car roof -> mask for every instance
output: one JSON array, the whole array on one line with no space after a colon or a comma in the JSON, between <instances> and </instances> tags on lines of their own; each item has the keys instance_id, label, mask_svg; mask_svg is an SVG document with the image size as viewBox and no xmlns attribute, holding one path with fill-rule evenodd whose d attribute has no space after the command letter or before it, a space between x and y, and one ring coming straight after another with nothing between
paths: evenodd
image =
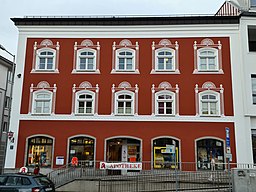
<instances>
[{"instance_id":1,"label":"car roof","mask_svg":"<svg viewBox=\"0 0 256 192\"><path fill-rule=\"evenodd\" d=\"M46 177L46 175L40 174L35 174L31 172L27 172L29 173L7 173L0 175L1 176L19 176L34 177Z\"/></svg>"}]
</instances>

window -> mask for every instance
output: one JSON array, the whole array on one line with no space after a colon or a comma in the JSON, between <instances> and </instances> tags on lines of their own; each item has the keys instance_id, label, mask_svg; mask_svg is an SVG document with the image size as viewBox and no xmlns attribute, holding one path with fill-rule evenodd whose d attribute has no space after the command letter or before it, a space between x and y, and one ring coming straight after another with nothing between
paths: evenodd
<instances>
[{"instance_id":1,"label":"window","mask_svg":"<svg viewBox=\"0 0 256 192\"><path fill-rule=\"evenodd\" d=\"M158 49L156 52L156 62L155 60L156 66L156 70L159 71L171 71L175 70L175 63L174 54L174 50L170 49L163 48L165 49Z\"/></svg>"},{"instance_id":2,"label":"window","mask_svg":"<svg viewBox=\"0 0 256 192\"><path fill-rule=\"evenodd\" d=\"M256 164L256 130L251 130L252 134L252 143L253 157L254 164Z\"/></svg>"},{"instance_id":3,"label":"window","mask_svg":"<svg viewBox=\"0 0 256 192\"><path fill-rule=\"evenodd\" d=\"M250 0L250 6L252 7L256 7L256 0Z\"/></svg>"},{"instance_id":4,"label":"window","mask_svg":"<svg viewBox=\"0 0 256 192\"><path fill-rule=\"evenodd\" d=\"M198 71L214 71L218 70L218 64L217 55L217 51L216 49L212 49L206 48L208 49L199 49L198 52Z\"/></svg>"},{"instance_id":5,"label":"window","mask_svg":"<svg viewBox=\"0 0 256 192\"><path fill-rule=\"evenodd\" d=\"M134 93L130 92L122 91L121 92L117 92L116 97L116 114L119 115L133 115L134 113L134 97Z\"/></svg>"},{"instance_id":6,"label":"window","mask_svg":"<svg viewBox=\"0 0 256 192\"><path fill-rule=\"evenodd\" d=\"M174 115L175 108L174 107L174 99L175 95L170 91L161 91L156 93L156 110L155 114L160 115Z\"/></svg>"},{"instance_id":7,"label":"window","mask_svg":"<svg viewBox=\"0 0 256 192\"><path fill-rule=\"evenodd\" d=\"M116 70L119 71L135 71L135 61L134 54L135 56L135 51L131 49L120 49L117 51L116 66Z\"/></svg>"},{"instance_id":8,"label":"window","mask_svg":"<svg viewBox=\"0 0 256 192\"><path fill-rule=\"evenodd\" d=\"M133 88L130 83L124 81L119 84L117 88L113 83L112 87L112 100L113 102L111 108L111 114L114 115L138 115L138 93L139 89L137 83Z\"/></svg>"},{"instance_id":9,"label":"window","mask_svg":"<svg viewBox=\"0 0 256 192\"><path fill-rule=\"evenodd\" d=\"M249 51L251 52L255 52L256 50L256 26L248 26L248 37ZM256 7L256 2L255 5Z\"/></svg>"},{"instance_id":10,"label":"window","mask_svg":"<svg viewBox=\"0 0 256 192\"><path fill-rule=\"evenodd\" d=\"M155 42L152 42L152 67L151 74L160 74L158 73L167 74L171 73L170 74L174 73L175 74L179 74L178 56L179 46L177 40L173 45L170 40L166 39L162 39L158 44L155 44Z\"/></svg>"},{"instance_id":11,"label":"window","mask_svg":"<svg viewBox=\"0 0 256 192\"><path fill-rule=\"evenodd\" d=\"M256 75L251 75L252 87L252 92L253 104L256 105Z\"/></svg>"},{"instance_id":12,"label":"window","mask_svg":"<svg viewBox=\"0 0 256 192\"><path fill-rule=\"evenodd\" d=\"M34 100L33 105L33 113L36 114L49 114L51 113L52 97L52 93L49 91L43 90L45 91L40 91L34 92L33 97Z\"/></svg>"},{"instance_id":13,"label":"window","mask_svg":"<svg viewBox=\"0 0 256 192\"><path fill-rule=\"evenodd\" d=\"M28 167L29 166L33 166L38 165L41 167L46 167L51 166L52 162L53 141L53 139L43 136L36 136L38 137L33 137L29 139L28 140L27 159L26 163Z\"/></svg>"},{"instance_id":14,"label":"window","mask_svg":"<svg viewBox=\"0 0 256 192\"><path fill-rule=\"evenodd\" d=\"M96 51L92 49L82 49L78 51L77 66L77 71L95 71L96 69Z\"/></svg>"},{"instance_id":15,"label":"window","mask_svg":"<svg viewBox=\"0 0 256 192\"><path fill-rule=\"evenodd\" d=\"M200 111L201 115L212 116L220 115L219 110L219 101L218 94L214 93L207 93L202 92L200 96L200 105L201 103Z\"/></svg>"},{"instance_id":16,"label":"window","mask_svg":"<svg viewBox=\"0 0 256 192\"><path fill-rule=\"evenodd\" d=\"M53 70L54 68L54 51L48 50L43 50L43 51L41 50L38 54L38 62L36 68L36 69L41 70Z\"/></svg>"},{"instance_id":17,"label":"window","mask_svg":"<svg viewBox=\"0 0 256 192\"><path fill-rule=\"evenodd\" d=\"M76 93L77 95L76 110L76 114L94 114L94 107L95 93L91 91L81 91Z\"/></svg>"},{"instance_id":18,"label":"window","mask_svg":"<svg viewBox=\"0 0 256 192\"><path fill-rule=\"evenodd\" d=\"M5 104L5 108L9 108L10 102L10 97L6 96Z\"/></svg>"},{"instance_id":19,"label":"window","mask_svg":"<svg viewBox=\"0 0 256 192\"><path fill-rule=\"evenodd\" d=\"M132 45L132 43L130 40L124 39L118 44L120 45L116 45L116 42L113 42L113 50L112 65L112 69L111 73L125 73L138 74L139 72L138 64L139 54L139 46L137 41L135 45Z\"/></svg>"},{"instance_id":20,"label":"window","mask_svg":"<svg viewBox=\"0 0 256 192\"><path fill-rule=\"evenodd\" d=\"M197 159L197 169L202 170L222 170L225 168L224 163L225 163L224 152L224 143L223 141L211 138L207 139L201 139L196 141ZM213 168L212 160L213 159L214 159L215 165L215 167Z\"/></svg>"},{"instance_id":21,"label":"window","mask_svg":"<svg viewBox=\"0 0 256 192\"><path fill-rule=\"evenodd\" d=\"M34 43L34 51L33 58L32 69L31 73L58 73L59 71L58 72L59 50L60 46L58 41L55 46L52 41L48 39L44 39L38 46L37 42Z\"/></svg>"},{"instance_id":22,"label":"window","mask_svg":"<svg viewBox=\"0 0 256 192\"><path fill-rule=\"evenodd\" d=\"M220 41L216 44L210 39L203 39L200 44L197 44L196 40L194 43L194 55L195 59L194 68L195 68L193 73L196 74L203 74L216 73L223 74L222 65L222 59L221 55L222 49L222 45Z\"/></svg>"},{"instance_id":23,"label":"window","mask_svg":"<svg viewBox=\"0 0 256 192\"><path fill-rule=\"evenodd\" d=\"M83 137L79 136L81 137L74 137L70 139L69 140L69 161L70 163L73 157L77 157L79 160L80 161L87 161L85 164L85 166L93 167L94 166L93 162L95 158L94 159L95 153L94 149L95 147L95 139L90 137Z\"/></svg>"}]
</instances>

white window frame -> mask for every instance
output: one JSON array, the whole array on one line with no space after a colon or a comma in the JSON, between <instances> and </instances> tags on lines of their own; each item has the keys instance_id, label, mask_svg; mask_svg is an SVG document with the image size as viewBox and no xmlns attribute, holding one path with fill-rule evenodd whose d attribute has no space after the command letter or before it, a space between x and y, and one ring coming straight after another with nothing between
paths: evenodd
<instances>
[{"instance_id":1,"label":"white window frame","mask_svg":"<svg viewBox=\"0 0 256 192\"><path fill-rule=\"evenodd\" d=\"M203 91L199 93L199 112L200 116L219 116L221 115L220 106L220 93L214 91L210 91L210 90L208 91ZM202 97L206 95L213 95L217 98L214 100L208 99L206 100L208 104L207 110L208 108L208 114L203 114L203 106L202 101L203 101ZM217 103L216 104L216 109L217 113L215 114L210 114L210 111L211 109L209 104L213 102Z\"/></svg>"},{"instance_id":2,"label":"white window frame","mask_svg":"<svg viewBox=\"0 0 256 192\"><path fill-rule=\"evenodd\" d=\"M176 100L175 97L175 93L171 91L165 90L161 91L159 91L155 93L155 114L161 116L173 116L176 114L175 107L176 109L175 100ZM159 101L160 101L157 97L161 95L169 95L173 98L171 99L166 99L160 100L163 101L165 103L164 110L165 111L164 114L159 114ZM171 114L167 114L166 111L166 103L169 102L167 101L172 102L172 112Z\"/></svg>"},{"instance_id":3,"label":"white window frame","mask_svg":"<svg viewBox=\"0 0 256 192\"><path fill-rule=\"evenodd\" d=\"M209 72L213 71L214 72L218 72L219 70L219 65L218 50L214 48L210 48L206 47L208 48L201 48L197 50L197 64L198 72L206 72L210 71ZM215 64L216 68L214 69L209 69L209 59L210 57L214 57L215 59ZM206 58L206 69L201 69L201 60L202 56L204 58ZM203 51L204 52L209 52L207 51L215 53L213 54L215 55L206 55L208 56L201 55Z\"/></svg>"},{"instance_id":4,"label":"white window frame","mask_svg":"<svg viewBox=\"0 0 256 192\"><path fill-rule=\"evenodd\" d=\"M50 115L52 112L52 107L53 97L53 93L51 91L45 90L40 90L33 92L32 108L32 114L41 115ZM45 113L41 111L40 113L37 113L35 109L36 105L37 95L39 95L40 94L46 94L50 95L49 108L49 113ZM37 99L40 100L45 100L43 99Z\"/></svg>"},{"instance_id":5,"label":"white window frame","mask_svg":"<svg viewBox=\"0 0 256 192\"><path fill-rule=\"evenodd\" d=\"M134 49L128 48L121 48L116 50L116 57L115 68L116 72L135 72L135 67L136 53ZM119 60L120 58L124 58L125 62L124 63L124 69L119 69ZM127 69L127 58L132 58L132 69ZM122 52L130 52L133 54L130 56L124 56L119 54Z\"/></svg>"},{"instance_id":6,"label":"white window frame","mask_svg":"<svg viewBox=\"0 0 256 192\"><path fill-rule=\"evenodd\" d=\"M165 48L160 48L155 50L155 71L158 72L165 71L170 72L174 72L176 68L176 63L175 50L171 48L163 47ZM165 59L163 60L170 59L171 57L172 63L172 68L170 69L166 69L166 61L164 64L164 69L159 69L159 65L158 60L160 57L163 58ZM158 54L161 52L162 52L165 51L171 52L172 56L163 55L163 56Z\"/></svg>"},{"instance_id":7,"label":"white window frame","mask_svg":"<svg viewBox=\"0 0 256 192\"><path fill-rule=\"evenodd\" d=\"M252 90L252 104L255 105L256 105L256 74L251 74L251 78Z\"/></svg>"},{"instance_id":8,"label":"white window frame","mask_svg":"<svg viewBox=\"0 0 256 192\"><path fill-rule=\"evenodd\" d=\"M97 51L95 49L87 48L81 48L83 49L79 49L77 52L76 67L76 71L79 72L87 72L85 71L91 72L95 72L96 70L96 65L97 55ZM85 58L86 60L86 64L84 65L86 65L85 69L82 69L78 66L80 66L80 62L81 58ZM88 69L88 60L89 58L93 58L93 69ZM92 52L93 54L93 56L87 56L89 55L85 56L81 55L81 53L85 52Z\"/></svg>"},{"instance_id":9,"label":"white window frame","mask_svg":"<svg viewBox=\"0 0 256 192\"><path fill-rule=\"evenodd\" d=\"M78 115L94 115L95 111L95 92L87 90L83 90L76 92L76 94L75 99L76 97L75 106L75 114ZM84 101L85 103L89 101L93 102L92 103L92 106L91 113L86 113L86 107L85 105L84 112L85 113L79 113L79 96L81 95L91 95L92 97L92 99L86 99L85 97Z\"/></svg>"},{"instance_id":10,"label":"white window frame","mask_svg":"<svg viewBox=\"0 0 256 192\"><path fill-rule=\"evenodd\" d=\"M38 49L36 53L36 63L35 70L38 71L55 71L56 59L56 50L55 50L51 48L40 48L42 49ZM40 69L39 67L40 65L40 59L42 58L46 58L45 67L44 69ZM52 67L51 69L47 69L47 62L48 58L52 58L53 60ZM50 52L54 54L51 56L41 56L42 51L43 52Z\"/></svg>"},{"instance_id":11,"label":"white window frame","mask_svg":"<svg viewBox=\"0 0 256 192\"><path fill-rule=\"evenodd\" d=\"M135 107L135 93L131 91L123 90L124 91L119 91L115 93L115 108L114 106L115 115L125 116L129 116L134 115ZM127 101L131 101L131 113L118 113L118 105L119 99L117 98L121 95L127 95L131 96L131 99L129 100L124 100L126 99L122 100L126 103ZM124 108L125 110L125 106L124 104Z\"/></svg>"}]
</instances>

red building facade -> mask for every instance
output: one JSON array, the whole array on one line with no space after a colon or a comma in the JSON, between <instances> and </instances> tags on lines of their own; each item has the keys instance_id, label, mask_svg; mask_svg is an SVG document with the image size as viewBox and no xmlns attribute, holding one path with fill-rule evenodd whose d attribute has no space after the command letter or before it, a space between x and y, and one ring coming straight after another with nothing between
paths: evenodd
<instances>
[{"instance_id":1,"label":"red building facade","mask_svg":"<svg viewBox=\"0 0 256 192\"><path fill-rule=\"evenodd\" d=\"M175 162L175 157L168 151L174 144L178 162L197 162L196 169L211 169L210 164L212 157L219 163L226 163L226 151L230 149L233 155L233 161L236 161L235 153L232 88L231 63L230 56L230 37L226 35L219 35L213 36L210 31L208 35L198 33L189 37L173 35L162 35L158 38L141 36L128 38L123 36L93 38L93 35L81 37L59 37L52 34L41 38L31 37L26 38L24 57L24 78L22 84L22 90L19 120L15 167L40 165L42 167L54 168L70 162L75 155L80 160L87 160L92 167L96 161L121 162L119 161L133 162L148 161L154 169L169 168L168 162ZM226 146L226 128L230 129L230 146ZM59 158L64 159L62 163L56 162Z\"/></svg>"}]
</instances>

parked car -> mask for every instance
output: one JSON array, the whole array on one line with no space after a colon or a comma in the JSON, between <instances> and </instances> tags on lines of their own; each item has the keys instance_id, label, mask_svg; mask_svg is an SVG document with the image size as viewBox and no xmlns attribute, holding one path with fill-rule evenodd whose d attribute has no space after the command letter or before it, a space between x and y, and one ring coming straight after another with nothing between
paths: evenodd
<instances>
[{"instance_id":1,"label":"parked car","mask_svg":"<svg viewBox=\"0 0 256 192\"><path fill-rule=\"evenodd\" d=\"M54 184L47 176L40 174L34 175L36 174L28 173L24 173L26 174L20 173L8 173L10 174L6 174L0 175L0 192L55 192L55 188Z\"/></svg>"}]
</instances>

